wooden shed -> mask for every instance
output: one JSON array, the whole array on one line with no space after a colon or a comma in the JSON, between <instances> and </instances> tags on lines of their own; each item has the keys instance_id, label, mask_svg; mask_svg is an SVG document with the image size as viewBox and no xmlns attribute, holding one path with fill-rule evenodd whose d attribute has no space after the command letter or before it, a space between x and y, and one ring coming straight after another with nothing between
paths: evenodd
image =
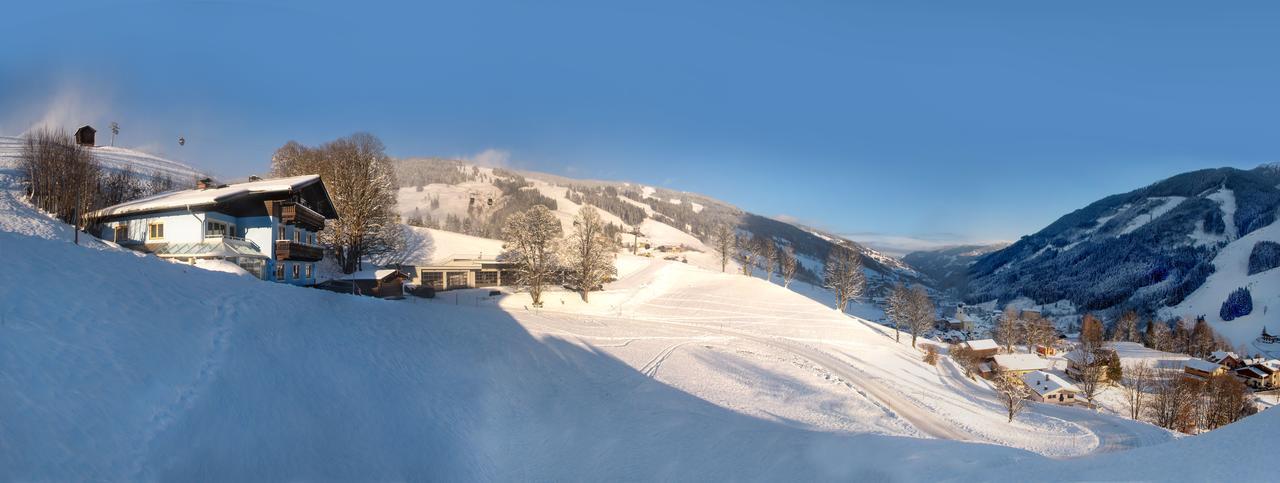
<instances>
[{"instance_id":1,"label":"wooden shed","mask_svg":"<svg viewBox=\"0 0 1280 483\"><path fill-rule=\"evenodd\" d=\"M350 281L354 284L354 290L355 294L386 298L403 297L403 282L408 279L408 275L398 270L390 269L380 269L378 270L364 270L343 278Z\"/></svg>"},{"instance_id":2,"label":"wooden shed","mask_svg":"<svg viewBox=\"0 0 1280 483\"><path fill-rule=\"evenodd\" d=\"M96 145L95 142L96 130L89 125L85 125L76 130L74 134L75 143L82 146L87 146L92 147Z\"/></svg>"}]
</instances>

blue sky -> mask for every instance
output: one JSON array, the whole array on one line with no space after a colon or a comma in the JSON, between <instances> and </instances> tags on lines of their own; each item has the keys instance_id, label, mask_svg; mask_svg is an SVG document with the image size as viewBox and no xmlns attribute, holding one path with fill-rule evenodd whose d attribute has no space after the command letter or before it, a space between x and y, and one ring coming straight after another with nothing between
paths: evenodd
<instances>
[{"instance_id":1,"label":"blue sky","mask_svg":"<svg viewBox=\"0 0 1280 483\"><path fill-rule=\"evenodd\" d=\"M361 130L377 134L393 156L473 156L487 151L515 167L581 177L636 181L707 194L762 214L791 217L863 239L898 237L933 242L1014 239L1107 194L1127 191L1189 169L1280 161L1276 118L1280 111L1280 8L1272 2L749 2L462 2L438 4L201 1L111 3L94 1L7 5L0 54L0 134L16 135L34 123L122 125L120 144L164 153L230 178L265 171L272 151L290 139L313 144Z\"/></svg>"}]
</instances>

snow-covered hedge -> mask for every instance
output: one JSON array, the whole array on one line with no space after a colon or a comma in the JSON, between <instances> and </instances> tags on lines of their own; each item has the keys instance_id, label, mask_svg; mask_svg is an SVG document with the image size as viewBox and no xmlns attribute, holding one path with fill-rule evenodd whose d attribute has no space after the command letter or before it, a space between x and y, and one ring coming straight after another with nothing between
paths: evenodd
<instances>
[{"instance_id":1,"label":"snow-covered hedge","mask_svg":"<svg viewBox=\"0 0 1280 483\"><path fill-rule=\"evenodd\" d=\"M1251 313L1253 309L1251 295L1248 288L1242 287L1232 292L1224 302L1220 310L1220 317L1225 321L1229 321L1239 317L1247 315Z\"/></svg>"},{"instance_id":2,"label":"snow-covered hedge","mask_svg":"<svg viewBox=\"0 0 1280 483\"><path fill-rule=\"evenodd\" d=\"M1251 275L1275 268L1280 267L1280 243L1268 241L1259 241L1254 246L1250 255L1248 263L1248 274Z\"/></svg>"}]
</instances>

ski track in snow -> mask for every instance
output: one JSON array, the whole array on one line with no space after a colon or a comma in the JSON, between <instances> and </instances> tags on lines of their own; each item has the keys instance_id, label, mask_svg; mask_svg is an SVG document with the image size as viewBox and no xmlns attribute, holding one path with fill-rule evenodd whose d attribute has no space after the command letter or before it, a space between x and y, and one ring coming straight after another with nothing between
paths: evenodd
<instances>
[{"instance_id":1,"label":"ski track in snow","mask_svg":"<svg viewBox=\"0 0 1280 483\"><path fill-rule=\"evenodd\" d=\"M154 410L148 425L140 434L130 472L133 481L142 481L154 479L152 475L147 475L149 456L155 439L182 417L186 411L193 407L208 386L218 375L228 352L232 330L231 321L235 319L237 308L233 301L222 299L208 302L213 307L216 324L210 332L210 342L204 358L190 383L177 388L173 400Z\"/></svg>"}]
</instances>

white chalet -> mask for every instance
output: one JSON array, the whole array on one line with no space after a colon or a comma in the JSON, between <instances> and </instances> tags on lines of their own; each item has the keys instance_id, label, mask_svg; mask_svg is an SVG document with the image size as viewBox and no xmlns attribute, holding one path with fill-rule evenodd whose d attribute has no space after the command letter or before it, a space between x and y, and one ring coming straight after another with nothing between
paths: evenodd
<instances>
[{"instance_id":1,"label":"white chalet","mask_svg":"<svg viewBox=\"0 0 1280 483\"><path fill-rule=\"evenodd\" d=\"M1055 374L1043 371L1035 371L1024 374L1021 378L1024 384L1032 391L1031 399L1040 402L1063 404L1074 403L1081 391L1073 385Z\"/></svg>"},{"instance_id":2,"label":"white chalet","mask_svg":"<svg viewBox=\"0 0 1280 483\"><path fill-rule=\"evenodd\" d=\"M207 179L198 181L195 189L163 193L105 208L86 215L86 219L100 228L99 236L129 248L174 260L192 262L197 259L223 259L237 264L260 279L300 285L315 285L315 263L323 259L323 250L318 244L316 234L323 229L326 219L336 219L338 215L323 183L317 174L276 179L252 179L248 182L215 186Z\"/></svg>"}]
</instances>

